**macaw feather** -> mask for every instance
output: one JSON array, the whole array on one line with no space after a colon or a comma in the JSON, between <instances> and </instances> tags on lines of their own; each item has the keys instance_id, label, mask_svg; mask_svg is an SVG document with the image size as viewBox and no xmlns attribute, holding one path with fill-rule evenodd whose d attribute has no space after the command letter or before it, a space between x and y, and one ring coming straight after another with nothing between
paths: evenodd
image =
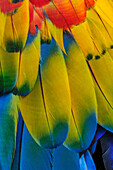
<instances>
[{"instance_id":1,"label":"macaw feather","mask_svg":"<svg viewBox=\"0 0 113 170\"><path fill-rule=\"evenodd\" d=\"M99 27L98 28L101 33L99 33L103 35L105 40L104 40L106 44L106 48L108 49L112 46L113 42L112 36L113 32L113 28L108 24L104 21L105 20L101 18L97 12L93 9L92 9L87 12L87 16L88 20L90 20L97 26L95 27ZM110 30L112 31L109 31L109 26L111 29ZM100 42L102 41L101 39Z\"/></svg>"},{"instance_id":2,"label":"macaw feather","mask_svg":"<svg viewBox=\"0 0 113 170\"><path fill-rule=\"evenodd\" d=\"M5 50L9 52L15 52L22 51L22 50L25 45L27 38L28 31L29 27L29 2L28 0L24 0L21 6L15 14L10 16L11 15L8 15L6 16L5 21L4 32L1 38L2 39L1 42L1 47Z\"/></svg>"},{"instance_id":3,"label":"macaw feather","mask_svg":"<svg viewBox=\"0 0 113 170\"><path fill-rule=\"evenodd\" d=\"M113 61L111 57L107 51L103 56L104 57L102 57L97 60L90 60L89 63L90 67L94 77L95 77L96 83L98 83L99 86L106 99L109 103L111 106L112 108L113 104L112 91L113 90L112 87L112 83L113 79L112 81L113 68L112 63L113 65Z\"/></svg>"},{"instance_id":4,"label":"macaw feather","mask_svg":"<svg viewBox=\"0 0 113 170\"><path fill-rule=\"evenodd\" d=\"M96 170L92 155L95 151L96 145L100 139L102 150L104 166L109 169L113 167L112 160L112 153L113 149L112 144L113 120L113 39L113 0L85 0L0 0L0 90L0 169L6 170L7 169L41 169L66 170L71 169L84 170L91 169Z\"/></svg>"},{"instance_id":5,"label":"macaw feather","mask_svg":"<svg viewBox=\"0 0 113 170\"><path fill-rule=\"evenodd\" d=\"M37 7L35 8L34 9L33 4L30 3L29 5L30 19L29 18L30 22L29 29L31 34L36 34L36 25L40 31L41 29L43 20L45 19L44 13L44 9L42 8Z\"/></svg>"},{"instance_id":6,"label":"macaw feather","mask_svg":"<svg viewBox=\"0 0 113 170\"><path fill-rule=\"evenodd\" d=\"M108 24L112 26L113 24L113 7L110 5L109 0L104 0L104 2L103 4L103 0L99 0L96 2L96 6L95 4L94 8L98 14L99 14L101 18L105 20Z\"/></svg>"},{"instance_id":7,"label":"macaw feather","mask_svg":"<svg viewBox=\"0 0 113 170\"><path fill-rule=\"evenodd\" d=\"M23 118L28 129L30 133L37 143L38 143L42 146L48 148L56 147L64 142L64 141L67 136L68 129L69 123L69 119L71 111L70 97L70 93L69 89L68 78L65 63L62 53L59 47L56 42L52 40L51 44L43 44L41 47L41 60L40 62L38 78L36 84L30 94L29 94L25 97L21 97L20 100L20 108Z\"/></svg>"},{"instance_id":8,"label":"macaw feather","mask_svg":"<svg viewBox=\"0 0 113 170\"><path fill-rule=\"evenodd\" d=\"M72 0L71 1L69 0L61 0L60 2L57 0L53 0L53 1L49 3L49 4L44 7L46 8L44 8L49 18L56 27L66 29L70 28L72 25L76 25L79 24L85 20L86 16L86 12L84 0L78 1L80 0L74 0L76 1Z\"/></svg>"},{"instance_id":9,"label":"macaw feather","mask_svg":"<svg viewBox=\"0 0 113 170\"><path fill-rule=\"evenodd\" d=\"M79 25L75 26L72 27L71 30L72 33L79 46L83 52L86 59L91 60L89 59L94 59L92 58L96 55L95 53L95 49L94 44L91 38L91 32L87 22L86 20L85 22Z\"/></svg>"},{"instance_id":10,"label":"macaw feather","mask_svg":"<svg viewBox=\"0 0 113 170\"><path fill-rule=\"evenodd\" d=\"M69 79L69 83L71 96L71 111L72 111L70 123L69 132L66 140L64 143L67 147L75 151L80 152L88 148L95 134L97 126L96 119L97 108L95 92L94 90L93 83L91 76L84 57L82 52L77 44L73 38L69 33L65 34L64 35L64 44L66 51L67 55L65 55L65 57L67 69ZM90 93L86 93L90 90Z\"/></svg>"},{"instance_id":11,"label":"macaw feather","mask_svg":"<svg viewBox=\"0 0 113 170\"><path fill-rule=\"evenodd\" d=\"M4 50L1 47L0 50L0 81L1 79L0 84L0 90L1 94L3 94L7 92L12 91L15 86L17 79L19 67L19 52L15 52L9 53Z\"/></svg>"},{"instance_id":12,"label":"macaw feather","mask_svg":"<svg viewBox=\"0 0 113 170\"><path fill-rule=\"evenodd\" d=\"M113 113L113 109L110 105L109 103L103 95L97 84L95 82L95 90L98 106L97 117L97 121L99 125L100 125L106 129L112 132L113 132L113 115L112 117Z\"/></svg>"},{"instance_id":13,"label":"macaw feather","mask_svg":"<svg viewBox=\"0 0 113 170\"><path fill-rule=\"evenodd\" d=\"M13 2L14 0L9 1L11 0L0 0L0 11L6 14L12 13L12 11L18 8L22 5L22 2L20 2L24 0Z\"/></svg>"},{"instance_id":14,"label":"macaw feather","mask_svg":"<svg viewBox=\"0 0 113 170\"><path fill-rule=\"evenodd\" d=\"M31 35L29 32L28 37L26 44L26 45L23 51L21 52L19 60L19 71L16 86L14 90L16 94L21 95L26 95L33 89L36 82L37 76L38 76L38 72L40 56L40 32L38 31L37 35Z\"/></svg>"},{"instance_id":15,"label":"macaw feather","mask_svg":"<svg viewBox=\"0 0 113 170\"><path fill-rule=\"evenodd\" d=\"M18 96L14 96L14 95L10 93L10 94L0 97L0 111L1 109L0 116L0 169L6 170L7 169L11 169L11 165L13 160L15 149L16 137L17 129L18 113L17 106L18 100Z\"/></svg>"}]
</instances>

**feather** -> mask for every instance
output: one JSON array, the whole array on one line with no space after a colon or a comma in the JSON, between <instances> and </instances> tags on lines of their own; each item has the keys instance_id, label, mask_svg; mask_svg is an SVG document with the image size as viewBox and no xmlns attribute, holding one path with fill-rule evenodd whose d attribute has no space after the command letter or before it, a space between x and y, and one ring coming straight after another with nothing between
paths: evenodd
<instances>
[{"instance_id":1,"label":"feather","mask_svg":"<svg viewBox=\"0 0 113 170\"><path fill-rule=\"evenodd\" d=\"M53 1L49 3L49 4L45 6L45 10L49 18L56 27L66 29L70 28L72 25L76 25L79 24L85 20L86 16L86 10L84 0L78 1L80 0L74 0L76 1L72 0L71 1L69 0L63 0L59 1L57 0L53 0Z\"/></svg>"},{"instance_id":2,"label":"feather","mask_svg":"<svg viewBox=\"0 0 113 170\"><path fill-rule=\"evenodd\" d=\"M37 143L47 148L57 147L57 146L62 144L67 136L68 129L69 123L69 119L71 111L70 96L69 86L65 63L62 52L57 44L53 39L51 43L52 44L43 44L41 47L41 59L39 69L39 73L37 81L35 86L31 93L25 97L20 97L20 108L23 118L28 129L30 133Z\"/></svg>"},{"instance_id":3,"label":"feather","mask_svg":"<svg viewBox=\"0 0 113 170\"><path fill-rule=\"evenodd\" d=\"M113 104L112 91L112 82L113 66L112 68L113 61L111 57L107 51L103 56L104 57L102 57L97 60L90 60L89 63L91 69L94 77L96 81L96 82L100 88L101 90L101 91L105 97L108 102L111 106L111 108Z\"/></svg>"},{"instance_id":4,"label":"feather","mask_svg":"<svg viewBox=\"0 0 113 170\"><path fill-rule=\"evenodd\" d=\"M37 77L38 75L38 71L40 55L40 32L37 30L38 33L35 35L31 35L29 32L25 48L23 50L20 55L19 61L19 70L18 77L15 89L14 88L14 93L18 94L19 95L26 95L33 89L36 82Z\"/></svg>"},{"instance_id":5,"label":"feather","mask_svg":"<svg viewBox=\"0 0 113 170\"><path fill-rule=\"evenodd\" d=\"M95 53L95 48L93 42L91 38L91 32L87 23L87 21L85 21L85 22L79 25L75 26L72 27L71 30L72 33L79 46L83 52L86 59L89 60L93 58L93 56L97 55Z\"/></svg>"},{"instance_id":6,"label":"feather","mask_svg":"<svg viewBox=\"0 0 113 170\"><path fill-rule=\"evenodd\" d=\"M112 108L106 100L99 88L97 84L95 82L95 89L98 106L97 119L97 121L99 124L100 125L106 129L113 132L113 115L112 117L113 113L113 109Z\"/></svg>"},{"instance_id":7,"label":"feather","mask_svg":"<svg viewBox=\"0 0 113 170\"><path fill-rule=\"evenodd\" d=\"M22 4L22 2L13 3L11 0L11 2L8 0L0 0L0 11L4 13L8 13L11 12L17 8L19 8Z\"/></svg>"},{"instance_id":8,"label":"feather","mask_svg":"<svg viewBox=\"0 0 113 170\"><path fill-rule=\"evenodd\" d=\"M29 4L28 6L29 1L28 0L24 0L21 6L17 11L17 12L12 15L7 15L5 20L4 33L2 39L1 47L5 50L9 52L17 52L22 50L25 45L27 38L28 31L29 27ZM24 14L24 18L23 16Z\"/></svg>"},{"instance_id":9,"label":"feather","mask_svg":"<svg viewBox=\"0 0 113 170\"><path fill-rule=\"evenodd\" d=\"M77 44L71 35L67 33L68 34L64 34L64 44L66 51L67 55L65 55L65 57L69 81L71 96L71 111L72 111L70 124L68 136L65 142L65 145L69 148L78 152L80 152L88 148L92 141L96 131L97 126L96 119L97 107L96 102L96 98L92 80L91 76L86 63L82 52ZM89 90L90 88L90 92L89 94Z\"/></svg>"},{"instance_id":10,"label":"feather","mask_svg":"<svg viewBox=\"0 0 113 170\"><path fill-rule=\"evenodd\" d=\"M101 144L105 168L112 169L113 165L112 160L113 160L112 153L113 149L112 144L112 133L108 133L107 131L113 132L113 122L112 118L113 102L112 90L113 60L113 0L98 0L24 0L0 0L0 24L1 22L0 32L0 110L0 169L10 169L14 170L19 169L44 169L62 170L75 169L79 170L96 169L93 159L91 154L95 152L96 144L99 139Z\"/></svg>"},{"instance_id":11,"label":"feather","mask_svg":"<svg viewBox=\"0 0 113 170\"><path fill-rule=\"evenodd\" d=\"M44 15L44 11L43 8L37 8L39 7L34 8L33 5L34 4L29 3L29 9L30 17L29 22L30 26L29 24L29 30L31 34L36 34L37 33L36 29L36 25L40 31L40 29L41 29L43 21L45 17Z\"/></svg>"},{"instance_id":12,"label":"feather","mask_svg":"<svg viewBox=\"0 0 113 170\"><path fill-rule=\"evenodd\" d=\"M112 26L113 24L113 9L109 2L109 0L104 0L104 2L103 4L103 0L98 0L94 8L98 14L99 14L101 18L105 20L108 24Z\"/></svg>"},{"instance_id":13,"label":"feather","mask_svg":"<svg viewBox=\"0 0 113 170\"><path fill-rule=\"evenodd\" d=\"M113 42L112 36L113 29L111 29L112 31L109 31L109 26L110 28L109 24L106 23L94 9L92 9L87 12L87 16L88 20L91 20L96 26L104 37L105 40L104 41L106 44L106 48L108 49L112 46Z\"/></svg>"},{"instance_id":14,"label":"feather","mask_svg":"<svg viewBox=\"0 0 113 170\"><path fill-rule=\"evenodd\" d=\"M106 53L106 49L107 45L106 40L100 30L93 21L87 19L88 23L91 33L91 37L94 44L96 48L97 49L100 56L101 57L103 53L104 55Z\"/></svg>"},{"instance_id":15,"label":"feather","mask_svg":"<svg viewBox=\"0 0 113 170\"><path fill-rule=\"evenodd\" d=\"M17 80L19 65L19 52L15 53L17 52L13 53L9 53L5 51L1 48L0 49L0 63L1 61L0 66L0 90L1 94L3 94L7 92L12 91L15 86ZM10 57L10 61L9 59Z\"/></svg>"},{"instance_id":16,"label":"feather","mask_svg":"<svg viewBox=\"0 0 113 170\"><path fill-rule=\"evenodd\" d=\"M18 111L17 109L18 97L19 96L14 96L14 95L10 93L10 94L0 97L0 111L1 109L0 116L0 169L4 170L12 168L11 167L11 165L13 160L15 149L16 134L17 130Z\"/></svg>"}]
</instances>

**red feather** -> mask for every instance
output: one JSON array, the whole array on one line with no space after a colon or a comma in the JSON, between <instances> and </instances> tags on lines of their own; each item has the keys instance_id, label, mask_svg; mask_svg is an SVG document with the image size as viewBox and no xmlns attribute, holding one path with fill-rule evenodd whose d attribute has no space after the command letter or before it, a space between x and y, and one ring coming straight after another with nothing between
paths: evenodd
<instances>
[{"instance_id":1,"label":"red feather","mask_svg":"<svg viewBox=\"0 0 113 170\"><path fill-rule=\"evenodd\" d=\"M37 28L40 29L41 29L42 23L42 22L45 17L44 18L43 8L34 7L36 8L34 8L32 3L29 3L29 7L30 21L29 26L30 24L29 29L31 34L36 34L36 27L35 26L39 27Z\"/></svg>"},{"instance_id":2,"label":"red feather","mask_svg":"<svg viewBox=\"0 0 113 170\"><path fill-rule=\"evenodd\" d=\"M77 25L84 21L86 17L86 7L84 1L85 0L56 0L51 1L54 3L50 3L47 5L45 7L46 12L49 18L52 22L55 25L60 28L65 28L63 29L69 28L73 25Z\"/></svg>"},{"instance_id":3,"label":"red feather","mask_svg":"<svg viewBox=\"0 0 113 170\"><path fill-rule=\"evenodd\" d=\"M12 3L7 0L0 0L0 6L1 12L6 13L13 11L14 9L20 7L22 3L23 2L13 3Z\"/></svg>"}]
</instances>

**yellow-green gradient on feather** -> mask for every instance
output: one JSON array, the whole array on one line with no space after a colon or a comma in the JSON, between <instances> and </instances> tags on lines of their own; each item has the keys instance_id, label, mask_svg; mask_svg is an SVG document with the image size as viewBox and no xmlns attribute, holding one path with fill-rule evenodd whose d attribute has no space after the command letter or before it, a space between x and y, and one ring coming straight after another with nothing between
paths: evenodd
<instances>
[{"instance_id":1,"label":"yellow-green gradient on feather","mask_svg":"<svg viewBox=\"0 0 113 170\"><path fill-rule=\"evenodd\" d=\"M10 94L0 97L0 130L0 169L4 170L9 169L11 169L12 160L14 156L15 149L16 137L17 128L18 114L17 106L18 100L18 96L14 96L14 95L10 93Z\"/></svg>"},{"instance_id":2,"label":"yellow-green gradient on feather","mask_svg":"<svg viewBox=\"0 0 113 170\"><path fill-rule=\"evenodd\" d=\"M30 35L30 33L29 32L27 42L25 47L20 55L20 59L19 70L18 77L15 89L13 90L19 95L26 95L33 89L36 82L37 77L38 75L38 71L40 55L40 32L38 31L37 35Z\"/></svg>"},{"instance_id":3,"label":"yellow-green gradient on feather","mask_svg":"<svg viewBox=\"0 0 113 170\"><path fill-rule=\"evenodd\" d=\"M5 50L9 52L14 52L21 51L25 45L27 38L28 31L29 27L29 2L28 0L24 0L21 6L17 11L16 13L12 15L8 15L4 14L5 16L5 20L4 32L2 33L1 42L1 47ZM0 19L2 20L4 20L4 18ZM2 22L3 23L4 21L2 21Z\"/></svg>"},{"instance_id":4,"label":"yellow-green gradient on feather","mask_svg":"<svg viewBox=\"0 0 113 170\"><path fill-rule=\"evenodd\" d=\"M5 93L11 91L15 86L17 80L19 65L19 54L21 53L17 52L17 53L15 52L9 53L5 51L1 48L0 49L0 81L1 79L0 84L0 91L1 93Z\"/></svg>"},{"instance_id":5,"label":"yellow-green gradient on feather","mask_svg":"<svg viewBox=\"0 0 113 170\"><path fill-rule=\"evenodd\" d=\"M93 82L86 62L83 54L79 47L75 41L69 33L65 33L64 36L64 46L66 50L67 55L65 55L65 57L67 69L69 79L69 83L71 96L71 111L72 111L70 123L68 136L65 142L64 143L68 148L78 152L82 151L88 148L92 141L96 131L97 124L96 120L97 106L96 99Z\"/></svg>"},{"instance_id":6,"label":"yellow-green gradient on feather","mask_svg":"<svg viewBox=\"0 0 113 170\"><path fill-rule=\"evenodd\" d=\"M48 148L56 147L61 144L63 143L67 136L69 123L69 120L71 112L71 107L70 94L68 78L67 74L66 67L63 55L59 47L56 42L52 40L51 44L43 44L41 47L41 58L38 78L35 86L31 93L24 97L20 97L20 108L23 118L28 129L30 133L35 140L37 142L42 146Z\"/></svg>"}]
</instances>

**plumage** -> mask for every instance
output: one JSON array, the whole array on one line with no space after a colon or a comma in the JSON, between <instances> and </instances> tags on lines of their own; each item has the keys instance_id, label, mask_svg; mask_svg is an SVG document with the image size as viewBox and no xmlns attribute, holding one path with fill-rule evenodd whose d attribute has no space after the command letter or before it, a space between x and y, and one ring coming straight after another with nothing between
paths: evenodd
<instances>
[{"instance_id":1,"label":"plumage","mask_svg":"<svg viewBox=\"0 0 113 170\"><path fill-rule=\"evenodd\" d=\"M0 0L0 91L0 169L6 170L10 169L14 170L19 169L40 169L55 170L59 169L63 170L74 169L96 169L97 163L92 155L98 152L102 158L105 166L112 169L112 146L112 142L113 122L112 118L113 104L113 90L112 86L113 82L113 17L113 1L111 0L30 0ZM95 152L99 140L102 148L102 153L97 151Z\"/></svg>"}]
</instances>

